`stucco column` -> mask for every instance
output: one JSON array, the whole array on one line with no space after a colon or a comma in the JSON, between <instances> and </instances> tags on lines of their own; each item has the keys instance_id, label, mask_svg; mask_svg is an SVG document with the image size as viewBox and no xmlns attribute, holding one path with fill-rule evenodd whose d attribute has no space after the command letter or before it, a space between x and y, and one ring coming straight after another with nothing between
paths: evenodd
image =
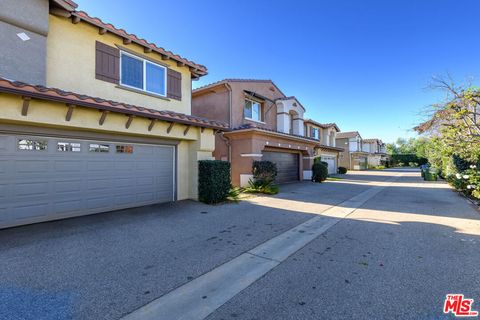
<instances>
[{"instance_id":1,"label":"stucco column","mask_svg":"<svg viewBox=\"0 0 480 320\"><path fill-rule=\"evenodd\" d=\"M312 176L312 166L314 162L315 155L313 150L311 151L309 150L302 154L303 158L303 180L311 180Z\"/></svg>"},{"instance_id":2,"label":"stucco column","mask_svg":"<svg viewBox=\"0 0 480 320\"><path fill-rule=\"evenodd\" d=\"M290 119L289 114L283 112L277 114L277 130L284 133L289 133L290 129Z\"/></svg>"},{"instance_id":3,"label":"stucco column","mask_svg":"<svg viewBox=\"0 0 480 320\"><path fill-rule=\"evenodd\" d=\"M215 147L215 136L212 129L208 129L203 132L197 127L197 140L190 142L189 145L188 155L189 161L189 173L188 177L189 193L189 198L191 199L198 200L198 160L213 160L212 152L214 151ZM178 168L179 175L179 179L181 179L180 172L183 168Z\"/></svg>"}]
</instances>

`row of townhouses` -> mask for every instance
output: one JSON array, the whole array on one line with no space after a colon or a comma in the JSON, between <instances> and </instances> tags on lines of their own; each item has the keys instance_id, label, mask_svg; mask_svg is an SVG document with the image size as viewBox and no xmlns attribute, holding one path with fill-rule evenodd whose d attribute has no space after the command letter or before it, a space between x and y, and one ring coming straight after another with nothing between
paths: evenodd
<instances>
[{"instance_id":1,"label":"row of townhouses","mask_svg":"<svg viewBox=\"0 0 480 320\"><path fill-rule=\"evenodd\" d=\"M245 185L251 177L252 161L261 159L275 162L279 170L278 183L310 179L313 159L319 157L329 164L329 173L336 173L339 165L353 170L366 168L368 161L379 163L383 160L383 144L378 139L362 140L359 134L341 133L336 123L323 123L304 118L306 108L293 96L286 95L271 80L250 80L226 79L192 91L192 81L207 75L207 68L77 9L77 5L71 0L2 0L0 7L0 53L0 228L157 203L197 198L198 160L214 158L231 162L233 185Z\"/></svg>"}]
</instances>

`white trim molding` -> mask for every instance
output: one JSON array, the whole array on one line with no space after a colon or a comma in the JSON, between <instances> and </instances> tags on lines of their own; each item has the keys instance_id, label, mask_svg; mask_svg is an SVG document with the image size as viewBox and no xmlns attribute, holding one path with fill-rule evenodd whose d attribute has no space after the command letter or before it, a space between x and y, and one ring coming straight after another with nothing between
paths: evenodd
<instances>
[{"instance_id":1,"label":"white trim molding","mask_svg":"<svg viewBox=\"0 0 480 320\"><path fill-rule=\"evenodd\" d=\"M239 156L244 157L261 157L264 155L262 154L248 154L244 153Z\"/></svg>"}]
</instances>

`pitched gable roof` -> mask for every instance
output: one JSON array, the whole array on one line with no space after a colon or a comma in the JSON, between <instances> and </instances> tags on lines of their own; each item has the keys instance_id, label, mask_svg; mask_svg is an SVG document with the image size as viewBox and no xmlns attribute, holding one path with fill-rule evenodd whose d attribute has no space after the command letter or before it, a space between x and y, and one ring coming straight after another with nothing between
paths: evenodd
<instances>
[{"instance_id":1,"label":"pitched gable roof","mask_svg":"<svg viewBox=\"0 0 480 320\"><path fill-rule=\"evenodd\" d=\"M304 123L310 123L326 129L331 127L335 128L337 132L340 132L340 130L336 123L320 123L314 120L310 119L306 119L305 118Z\"/></svg>"},{"instance_id":2,"label":"pitched gable roof","mask_svg":"<svg viewBox=\"0 0 480 320\"><path fill-rule=\"evenodd\" d=\"M348 138L353 138L359 136L361 137L358 131L352 131L350 132L341 132L337 133L336 139Z\"/></svg>"},{"instance_id":3,"label":"pitched gable roof","mask_svg":"<svg viewBox=\"0 0 480 320\"><path fill-rule=\"evenodd\" d=\"M120 29L109 23L103 22L100 18L92 17L85 12L75 10L78 6L76 3L70 0L50 0L51 2L60 6L68 12L68 17L72 18L72 21L76 23L83 21L99 28L103 32L109 32L118 36L130 43L134 43L143 47L144 47L147 52L156 52L166 59L170 59L176 61L179 66L187 66L194 77L200 77L206 75L208 72L207 68L203 65L199 64L182 57L181 56L149 42L143 38L139 38L137 35L128 33L124 29Z\"/></svg>"},{"instance_id":4,"label":"pitched gable roof","mask_svg":"<svg viewBox=\"0 0 480 320\"><path fill-rule=\"evenodd\" d=\"M192 94L200 93L208 89L210 89L226 83L237 82L242 82L246 83L250 82L255 83L269 83L274 86L276 90L278 90L284 97L285 95L272 80L266 79L242 79L228 78L226 79L220 80L200 87L193 90L192 89Z\"/></svg>"}]
</instances>

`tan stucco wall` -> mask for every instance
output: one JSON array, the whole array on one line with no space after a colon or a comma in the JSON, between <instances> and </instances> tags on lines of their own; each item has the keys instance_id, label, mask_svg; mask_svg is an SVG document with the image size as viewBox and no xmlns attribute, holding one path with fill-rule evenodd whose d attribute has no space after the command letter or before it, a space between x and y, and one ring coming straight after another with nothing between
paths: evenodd
<instances>
[{"instance_id":1,"label":"tan stucco wall","mask_svg":"<svg viewBox=\"0 0 480 320\"><path fill-rule=\"evenodd\" d=\"M124 114L109 113L103 125L98 125L101 114L98 110L80 107L76 107L69 123L65 119L67 108L65 104L32 99L26 116L21 116L22 100L19 96L7 94L0 94L0 123L9 123L75 130L83 130L101 133L125 134L142 137L151 137L179 141L178 147L177 184L177 199L197 199L198 160L210 159L215 146L215 137L212 129L205 129L202 133L200 128L192 127L185 136L184 133L186 126L181 124L175 124L171 131L167 134L168 123L158 120L151 132L147 131L151 120L135 117L129 128L125 129L125 124L128 118Z\"/></svg>"},{"instance_id":2,"label":"tan stucco wall","mask_svg":"<svg viewBox=\"0 0 480 320\"><path fill-rule=\"evenodd\" d=\"M303 178L303 168L310 168L313 161L314 144L292 140L285 138L257 132L240 132L238 133L229 133L225 134L230 138L232 157L231 161L232 167L232 184L236 186L240 186L240 175L244 174L247 175L252 173L252 165L254 160L262 160L262 156L251 156L254 155L260 155L263 151L267 149L271 151L284 152L291 152L300 154L299 178Z\"/></svg>"},{"instance_id":3,"label":"tan stucco wall","mask_svg":"<svg viewBox=\"0 0 480 320\"><path fill-rule=\"evenodd\" d=\"M232 120L230 127L234 128L245 124L249 124L270 129L277 130L277 106L272 101L266 101L262 104L264 113L263 116L263 123L248 120L244 118L244 108L246 95L245 90L253 92L272 100L285 97L271 82L251 82L233 81L229 83L231 89L232 109ZM223 84L193 94L192 110L192 114L222 121L229 122L229 113L230 93L225 85Z\"/></svg>"},{"instance_id":4,"label":"tan stucco wall","mask_svg":"<svg viewBox=\"0 0 480 320\"><path fill-rule=\"evenodd\" d=\"M200 94L193 94L192 101L192 114L197 116L204 117L210 119L224 122L229 123L229 106L230 96L229 91L225 85L220 85L222 86L217 86L211 90L204 92Z\"/></svg>"},{"instance_id":5,"label":"tan stucco wall","mask_svg":"<svg viewBox=\"0 0 480 320\"><path fill-rule=\"evenodd\" d=\"M160 55L154 52L150 53L144 53L143 47L135 44L124 45L122 39L110 33L99 35L99 29L85 22L73 24L70 19L50 15L50 29L47 41L47 86L54 87L79 93L159 110L168 110L187 114L191 114L191 75L187 67L177 67L176 63L170 60L162 61ZM158 63L182 73L182 100L164 99L122 89L111 83L95 79L95 46L96 40L111 46L119 45L137 53L142 56L146 56Z\"/></svg>"}]
</instances>

